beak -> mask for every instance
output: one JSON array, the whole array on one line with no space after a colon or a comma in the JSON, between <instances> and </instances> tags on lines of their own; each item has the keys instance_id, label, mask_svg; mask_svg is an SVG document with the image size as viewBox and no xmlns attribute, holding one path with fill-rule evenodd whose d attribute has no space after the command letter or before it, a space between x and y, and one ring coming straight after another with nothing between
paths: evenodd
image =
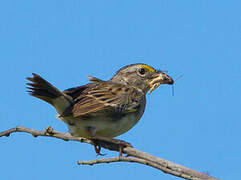
<instances>
[{"instance_id":1,"label":"beak","mask_svg":"<svg viewBox=\"0 0 241 180\"><path fill-rule=\"evenodd\" d=\"M150 83L150 87L149 94L154 90L159 87L159 85L163 84L167 84L171 85L174 84L174 80L171 77L164 73L160 71L161 72L157 72L153 77Z\"/></svg>"}]
</instances>

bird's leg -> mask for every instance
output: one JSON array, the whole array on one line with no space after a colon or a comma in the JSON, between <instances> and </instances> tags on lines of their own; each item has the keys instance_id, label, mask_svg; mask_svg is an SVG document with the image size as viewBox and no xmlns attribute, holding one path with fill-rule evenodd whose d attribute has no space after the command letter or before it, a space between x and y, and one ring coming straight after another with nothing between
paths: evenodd
<instances>
[{"instance_id":1,"label":"bird's leg","mask_svg":"<svg viewBox=\"0 0 241 180\"><path fill-rule=\"evenodd\" d=\"M119 145L119 157L122 157L123 149L123 148L127 147L131 147L133 146L129 143L119 139L111 139L112 142Z\"/></svg>"},{"instance_id":2,"label":"bird's leg","mask_svg":"<svg viewBox=\"0 0 241 180\"><path fill-rule=\"evenodd\" d=\"M122 140L109 138L107 137L101 137L100 136L92 138L92 142L93 141L95 145L95 149L97 154L101 154L100 153L101 146L111 150L114 150L119 151L119 155L120 157L122 156L123 148L127 147L131 147L133 146L129 143Z\"/></svg>"},{"instance_id":3,"label":"bird's leg","mask_svg":"<svg viewBox=\"0 0 241 180\"><path fill-rule=\"evenodd\" d=\"M109 137L97 136L96 133L96 128L89 126L90 127L86 127L86 131L89 135L89 136L93 143L95 148L95 153L96 151L97 155L105 155L100 153L101 149L101 147L108 148L106 149L114 150L119 152L119 156L121 157L122 156L123 148L128 147L132 147L132 145L131 144L126 142L122 140L117 139L113 139Z\"/></svg>"},{"instance_id":4,"label":"bird's leg","mask_svg":"<svg viewBox=\"0 0 241 180\"><path fill-rule=\"evenodd\" d=\"M94 139L96 139L95 135L96 137L96 128L91 126L87 126L89 127L86 127L86 131L91 140L92 140L96 154L101 156L104 156L105 154L100 153L101 149L101 145Z\"/></svg>"},{"instance_id":5,"label":"bird's leg","mask_svg":"<svg viewBox=\"0 0 241 180\"><path fill-rule=\"evenodd\" d=\"M100 154L101 148L101 146L97 144L94 144L95 152L96 152L98 157L98 155L103 156L106 155L101 153Z\"/></svg>"},{"instance_id":6,"label":"bird's leg","mask_svg":"<svg viewBox=\"0 0 241 180\"><path fill-rule=\"evenodd\" d=\"M100 154L101 146L99 146L95 144L94 146L95 150L95 152L99 155Z\"/></svg>"}]
</instances>

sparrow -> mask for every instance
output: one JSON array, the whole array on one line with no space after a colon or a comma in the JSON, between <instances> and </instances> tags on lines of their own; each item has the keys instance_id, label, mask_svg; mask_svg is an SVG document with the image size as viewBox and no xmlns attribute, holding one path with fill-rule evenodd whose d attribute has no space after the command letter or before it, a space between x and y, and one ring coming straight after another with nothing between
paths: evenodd
<instances>
[{"instance_id":1,"label":"sparrow","mask_svg":"<svg viewBox=\"0 0 241 180\"><path fill-rule=\"evenodd\" d=\"M61 91L47 81L39 75L33 73L33 77L28 77L29 83L27 83L30 95L38 98L52 105L56 110L58 114L57 117L62 121L67 124L70 135L77 137L84 137L90 139L102 139L109 140L126 132L132 128L140 119L145 111L146 101L146 95L148 91L150 93L162 84L174 84L173 79L163 71L157 70L146 64L139 63L125 66L118 70L114 76L109 81L102 80L92 76L88 76L90 83ZM100 147L95 146L96 153L100 154Z\"/></svg>"}]
</instances>

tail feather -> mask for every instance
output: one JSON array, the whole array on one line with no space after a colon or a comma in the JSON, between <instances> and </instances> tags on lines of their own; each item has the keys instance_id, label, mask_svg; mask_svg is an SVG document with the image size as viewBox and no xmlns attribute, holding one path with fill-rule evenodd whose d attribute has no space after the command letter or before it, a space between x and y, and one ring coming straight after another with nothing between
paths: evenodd
<instances>
[{"instance_id":1,"label":"tail feather","mask_svg":"<svg viewBox=\"0 0 241 180\"><path fill-rule=\"evenodd\" d=\"M32 82L30 83L25 83L30 87L26 87L30 90L26 91L28 92L33 96L43 100L49 103L55 107L58 112L58 113L62 113L71 103L71 98L65 94L63 93L47 81L45 80L40 76L34 73L32 73L33 75L33 77L29 77L26 79Z\"/></svg>"}]
</instances>

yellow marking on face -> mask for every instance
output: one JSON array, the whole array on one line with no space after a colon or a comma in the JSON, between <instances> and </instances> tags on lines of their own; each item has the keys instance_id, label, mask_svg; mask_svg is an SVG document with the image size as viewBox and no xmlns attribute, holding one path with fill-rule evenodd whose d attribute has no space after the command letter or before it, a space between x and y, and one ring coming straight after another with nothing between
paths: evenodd
<instances>
[{"instance_id":1,"label":"yellow marking on face","mask_svg":"<svg viewBox=\"0 0 241 180\"><path fill-rule=\"evenodd\" d=\"M132 110L127 111L127 113L132 113L138 111L136 109L132 109Z\"/></svg>"},{"instance_id":2,"label":"yellow marking on face","mask_svg":"<svg viewBox=\"0 0 241 180\"><path fill-rule=\"evenodd\" d=\"M142 65L142 67L152 72L155 72L155 69L147 65Z\"/></svg>"}]
</instances>

